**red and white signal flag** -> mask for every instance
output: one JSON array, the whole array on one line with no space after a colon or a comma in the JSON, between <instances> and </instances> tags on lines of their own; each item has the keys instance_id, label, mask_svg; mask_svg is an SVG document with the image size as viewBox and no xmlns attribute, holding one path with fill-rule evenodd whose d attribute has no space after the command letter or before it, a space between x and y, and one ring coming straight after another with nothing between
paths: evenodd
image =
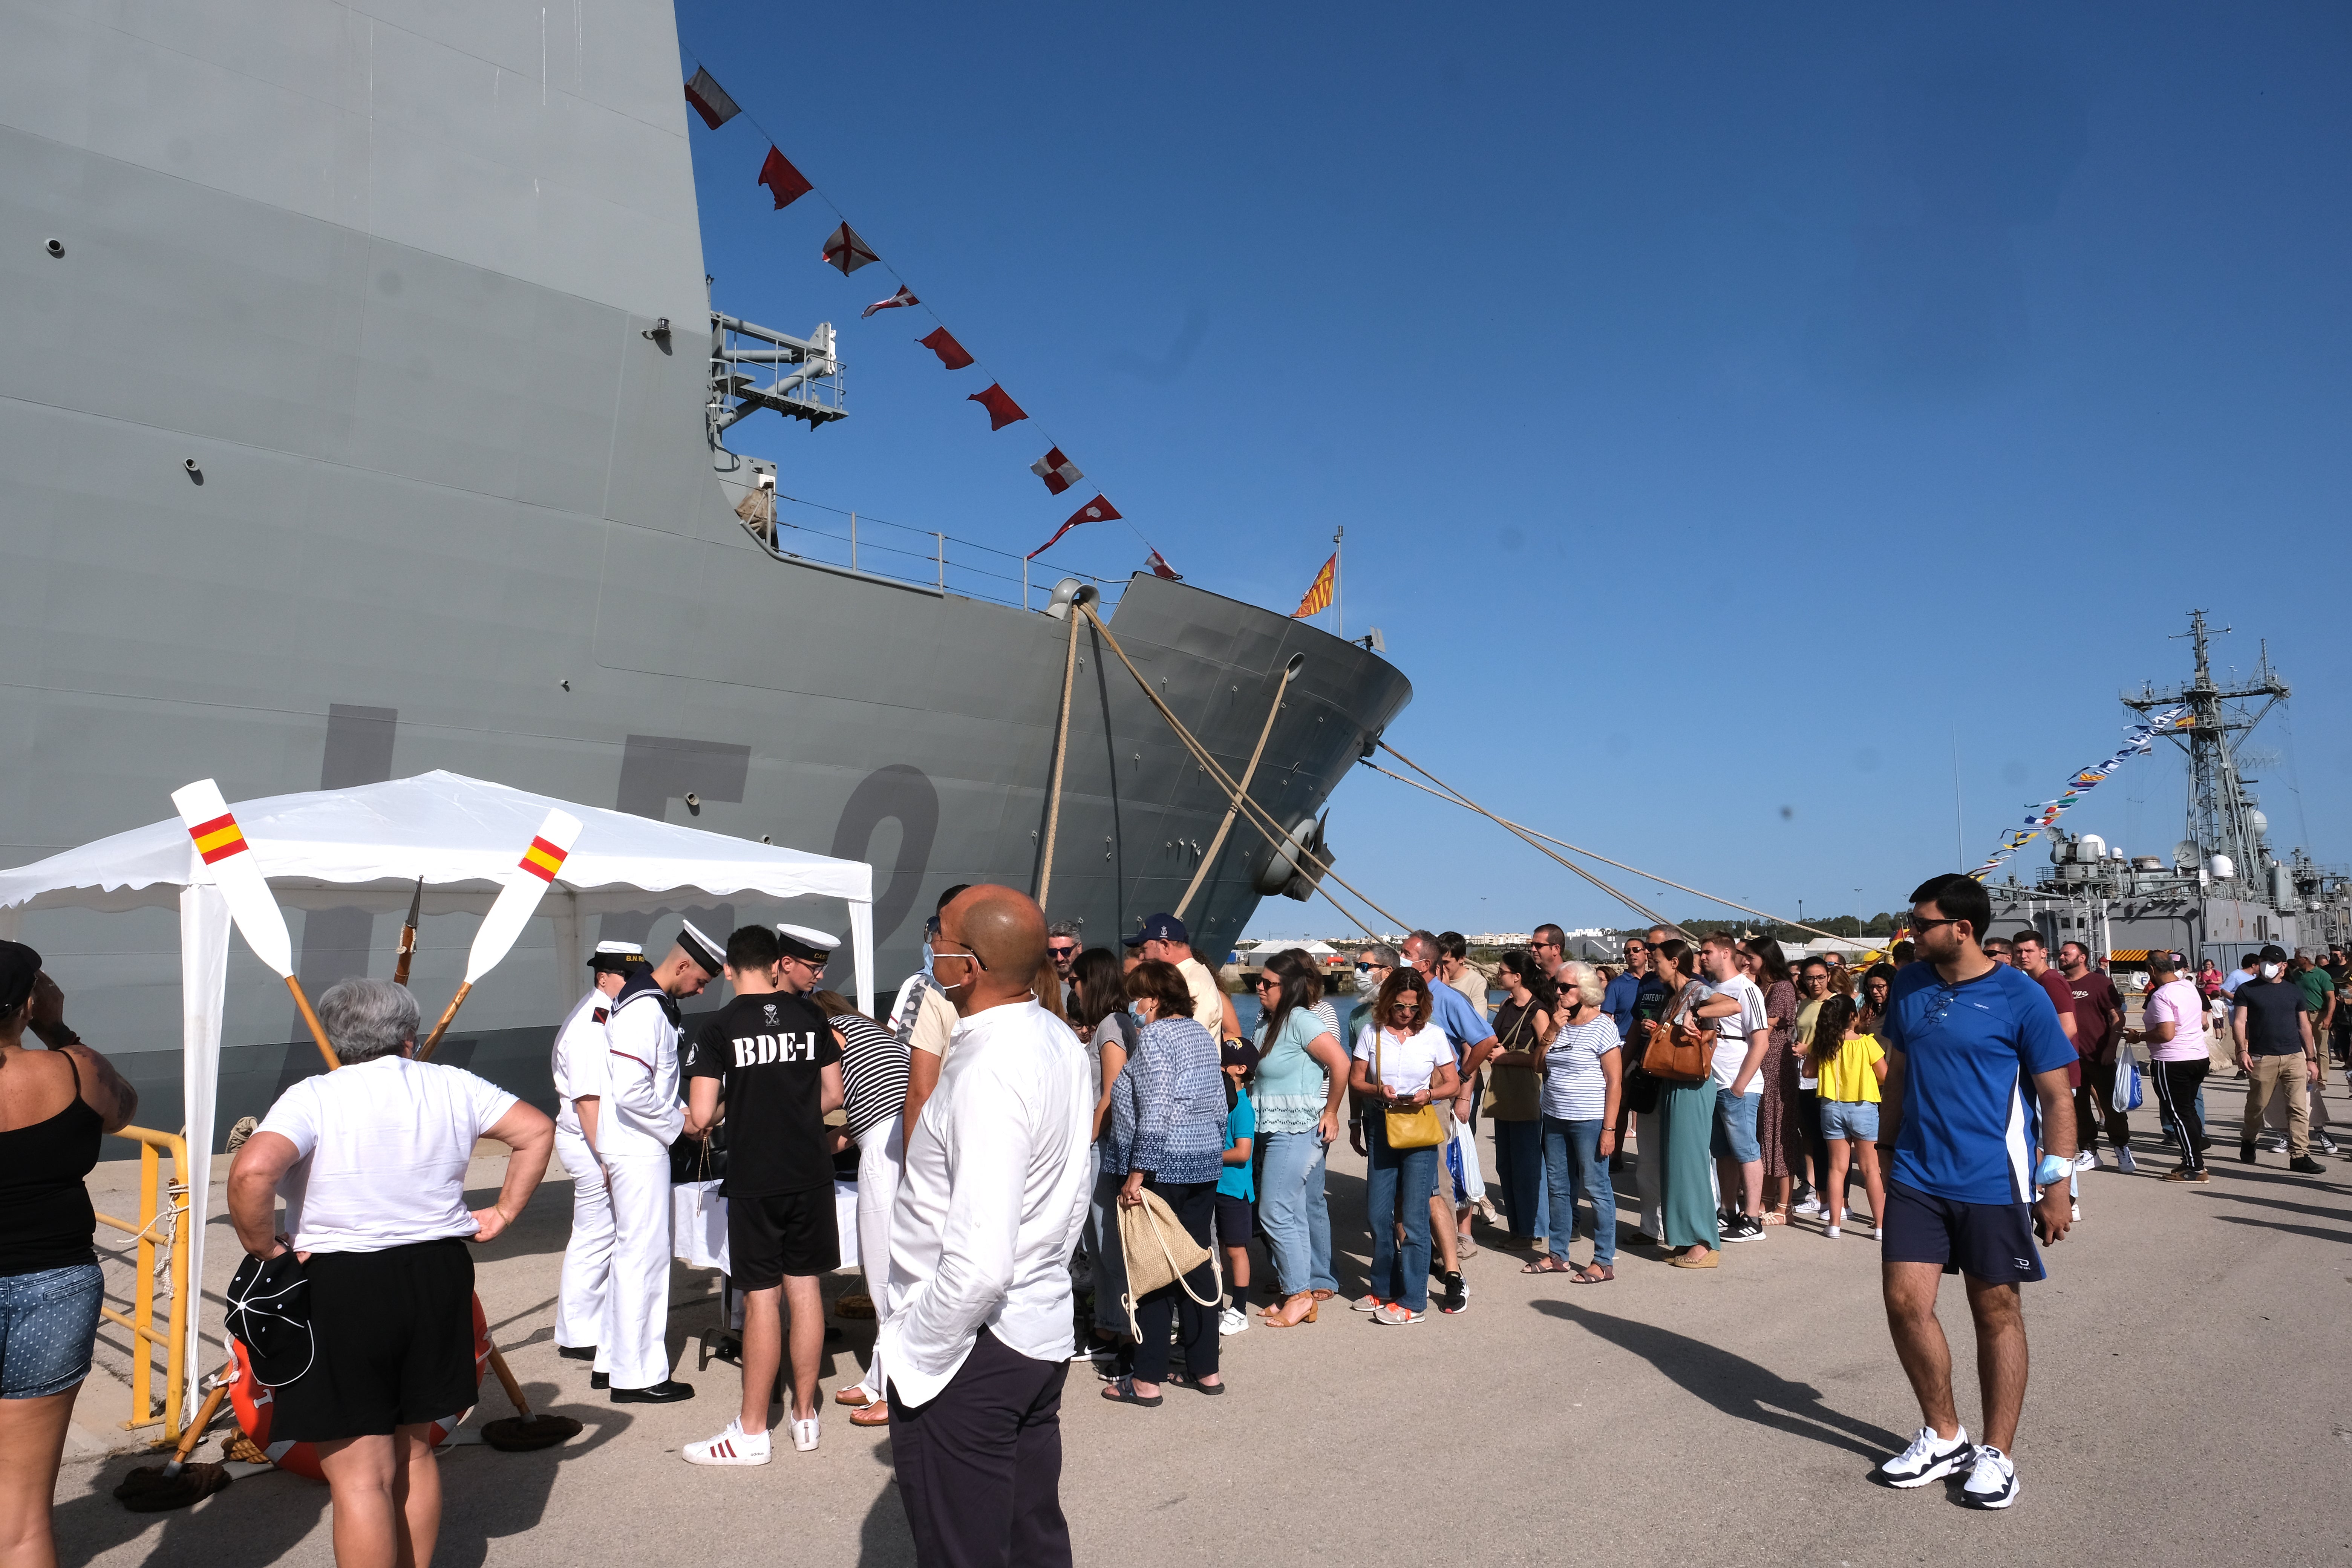
<instances>
[{"instance_id":1,"label":"red and white signal flag","mask_svg":"<svg viewBox=\"0 0 2352 1568\"><path fill-rule=\"evenodd\" d=\"M698 67L693 78L685 84L684 89L687 100L710 129L716 130L740 112L739 106L719 86L706 69Z\"/></svg>"},{"instance_id":2,"label":"red and white signal flag","mask_svg":"<svg viewBox=\"0 0 2352 1568\"><path fill-rule=\"evenodd\" d=\"M1040 477L1050 493L1057 495L1065 492L1084 477L1083 472L1055 446L1047 454L1031 465L1032 471Z\"/></svg>"},{"instance_id":3,"label":"red and white signal flag","mask_svg":"<svg viewBox=\"0 0 2352 1568\"><path fill-rule=\"evenodd\" d=\"M772 144L756 184L769 187L773 195L775 209L781 210L814 189L813 184Z\"/></svg>"},{"instance_id":4,"label":"red and white signal flag","mask_svg":"<svg viewBox=\"0 0 2352 1568\"><path fill-rule=\"evenodd\" d=\"M1075 512L1045 544L1030 553L1028 559L1033 559L1050 548L1074 528L1088 522L1119 519L1122 515L1100 493L1096 498Z\"/></svg>"},{"instance_id":5,"label":"red and white signal flag","mask_svg":"<svg viewBox=\"0 0 2352 1568\"><path fill-rule=\"evenodd\" d=\"M939 357L944 368L951 371L968 367L975 363L973 358L953 337L947 328L942 326L918 341Z\"/></svg>"},{"instance_id":6,"label":"red and white signal flag","mask_svg":"<svg viewBox=\"0 0 2352 1568\"><path fill-rule=\"evenodd\" d=\"M1182 576L1171 566L1155 548L1149 548L1147 563L1155 576L1171 581L1183 581Z\"/></svg>"},{"instance_id":7,"label":"red and white signal flag","mask_svg":"<svg viewBox=\"0 0 2352 1568\"><path fill-rule=\"evenodd\" d=\"M992 384L982 392L969 395L967 400L978 402L988 411L992 423L992 431L1000 429L1012 423L1025 420L1028 416L998 384Z\"/></svg>"},{"instance_id":8,"label":"red and white signal flag","mask_svg":"<svg viewBox=\"0 0 2352 1568\"><path fill-rule=\"evenodd\" d=\"M914 306L921 303L907 286L901 285L892 296L866 307L861 313L861 319L870 318L873 314L884 310Z\"/></svg>"},{"instance_id":9,"label":"red and white signal flag","mask_svg":"<svg viewBox=\"0 0 2352 1568\"><path fill-rule=\"evenodd\" d=\"M824 244L822 254L823 259L841 271L845 276L879 258L855 233L845 221Z\"/></svg>"}]
</instances>

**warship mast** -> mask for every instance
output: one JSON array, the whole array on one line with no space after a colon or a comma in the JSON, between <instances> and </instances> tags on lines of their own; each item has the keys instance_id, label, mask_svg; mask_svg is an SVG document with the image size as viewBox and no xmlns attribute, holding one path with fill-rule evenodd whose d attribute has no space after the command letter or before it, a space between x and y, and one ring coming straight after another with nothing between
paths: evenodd
<instances>
[{"instance_id":1,"label":"warship mast","mask_svg":"<svg viewBox=\"0 0 2352 1568\"><path fill-rule=\"evenodd\" d=\"M2183 705L2189 710L2190 725L2166 732L2189 754L2190 773L2184 848L2195 857L2175 856L2184 870L2204 865L2218 881L2231 879L2284 904L2294 889L2281 887L2281 868L2266 844L2267 821L2250 795L2236 755L2244 740L2277 703L2289 698L2290 689L2267 662L2266 642L2253 679L2225 689L2217 684L2210 671L2206 612L2192 609L2189 632L2173 636L2193 641L2195 674L2188 685L2159 692L2146 683L2138 695L2123 695L2124 704L2142 714Z\"/></svg>"}]
</instances>

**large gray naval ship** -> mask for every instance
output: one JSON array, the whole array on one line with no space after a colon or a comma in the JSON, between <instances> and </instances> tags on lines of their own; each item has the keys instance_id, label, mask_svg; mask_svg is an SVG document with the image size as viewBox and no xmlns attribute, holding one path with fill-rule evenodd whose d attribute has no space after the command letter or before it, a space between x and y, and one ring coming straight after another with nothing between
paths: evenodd
<instances>
[{"instance_id":1,"label":"large gray naval ship","mask_svg":"<svg viewBox=\"0 0 2352 1568\"><path fill-rule=\"evenodd\" d=\"M704 271L670 0L290 0L271 6L8 2L0 28L0 508L7 550L0 738L10 864L170 816L169 790L210 774L232 801L446 769L564 798L874 863L879 979L911 970L936 893L955 881L1035 885L1062 691L1070 584L1010 586L938 552L856 555L776 520L755 412L827 419L843 412L830 328L798 339L714 314ZM1411 696L1403 676L1365 648L1293 619L1148 574L1103 587L1106 623L1183 721L1238 775L1294 663L1252 795L1296 831ZM1049 911L1105 943L1182 893L1228 805L1090 628L1082 633ZM177 933L171 912L30 911L21 929L68 990L75 1026L123 1066L163 1121L179 1103ZM584 978L556 973L541 931L478 988L443 1054L545 1102L551 1028ZM232 958L220 1128L318 1065L278 984L238 944ZM1189 912L1202 952L1219 958L1264 895L1308 887L1247 823L1234 827ZM290 913L305 985L389 968L398 920L351 910ZM428 917L413 982L430 1013L457 983L472 917ZM704 910L709 927L823 910ZM652 914L604 931L666 937L676 922Z\"/></svg>"}]
</instances>

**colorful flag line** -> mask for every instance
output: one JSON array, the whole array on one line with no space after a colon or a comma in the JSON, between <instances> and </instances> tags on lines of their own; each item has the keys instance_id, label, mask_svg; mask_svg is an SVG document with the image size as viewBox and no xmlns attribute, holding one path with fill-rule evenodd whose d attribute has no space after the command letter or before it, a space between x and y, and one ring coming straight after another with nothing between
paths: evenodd
<instances>
[{"instance_id":1,"label":"colorful flag line","mask_svg":"<svg viewBox=\"0 0 2352 1568\"><path fill-rule=\"evenodd\" d=\"M2130 758L2151 752L2157 736L2167 731L2192 727L2195 719L2188 707L2167 709L2141 721L2127 731L2124 745L2107 759L2080 770L2070 777L2061 795L2032 805L2021 826L2004 832L2000 844L1984 863L1967 874L1980 881L2025 846L2044 834L2060 816L2078 802L2083 795L2115 774Z\"/></svg>"}]
</instances>

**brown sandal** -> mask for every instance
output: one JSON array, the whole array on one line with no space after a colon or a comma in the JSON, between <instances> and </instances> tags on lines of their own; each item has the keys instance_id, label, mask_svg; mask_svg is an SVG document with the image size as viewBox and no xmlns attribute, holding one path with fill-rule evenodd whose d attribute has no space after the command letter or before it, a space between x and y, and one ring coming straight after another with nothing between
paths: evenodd
<instances>
[{"instance_id":1,"label":"brown sandal","mask_svg":"<svg viewBox=\"0 0 2352 1568\"><path fill-rule=\"evenodd\" d=\"M1279 1312L1270 1313L1263 1318L1262 1321L1265 1327L1283 1329L1318 1321L1318 1302L1311 1292L1298 1292L1290 1297L1283 1303ZM1282 1315L1302 1299L1307 1303L1307 1310L1303 1317L1292 1318Z\"/></svg>"},{"instance_id":2,"label":"brown sandal","mask_svg":"<svg viewBox=\"0 0 2352 1568\"><path fill-rule=\"evenodd\" d=\"M1575 1266L1573 1282L1580 1285L1612 1282L1615 1278L1612 1267L1599 1265Z\"/></svg>"},{"instance_id":3,"label":"brown sandal","mask_svg":"<svg viewBox=\"0 0 2352 1568\"><path fill-rule=\"evenodd\" d=\"M1578 1272L1578 1266L1567 1261L1547 1256L1530 1261L1518 1271L1528 1275L1556 1274L1573 1274Z\"/></svg>"}]
</instances>

